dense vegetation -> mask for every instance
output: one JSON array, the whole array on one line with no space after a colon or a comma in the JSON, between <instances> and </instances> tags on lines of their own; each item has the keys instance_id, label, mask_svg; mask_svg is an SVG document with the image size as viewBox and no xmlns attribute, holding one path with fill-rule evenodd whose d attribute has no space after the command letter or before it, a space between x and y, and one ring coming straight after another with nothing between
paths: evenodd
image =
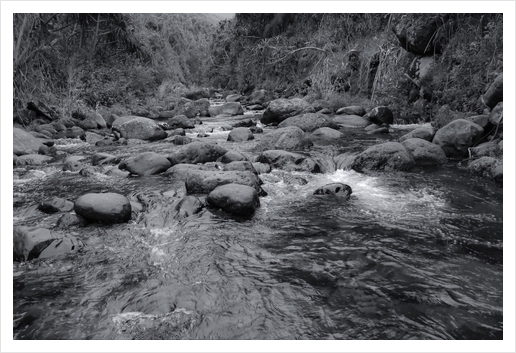
<instances>
[{"instance_id":1,"label":"dense vegetation","mask_svg":"<svg viewBox=\"0 0 516 353\"><path fill-rule=\"evenodd\" d=\"M138 111L139 106L152 110L167 109L169 104L188 89L210 86L249 93L253 88L264 88L276 92L278 96L300 95L309 100L324 99L334 106L357 103L370 107L381 104L391 105L396 114L417 114L434 119L440 107L445 106L456 115L473 112L481 113L484 108L478 98L495 76L503 71L503 26L501 14L479 14L427 15L447 23L434 34L446 45L440 54L434 56L430 75L425 76L425 99L413 99L414 87L410 71L415 56L402 48L392 29L400 15L382 14L238 14L228 21L204 14L14 14L14 69L14 106L15 114L32 101L42 101L54 107L60 116L67 116L78 110L107 110L121 113Z\"/></svg>"}]
</instances>

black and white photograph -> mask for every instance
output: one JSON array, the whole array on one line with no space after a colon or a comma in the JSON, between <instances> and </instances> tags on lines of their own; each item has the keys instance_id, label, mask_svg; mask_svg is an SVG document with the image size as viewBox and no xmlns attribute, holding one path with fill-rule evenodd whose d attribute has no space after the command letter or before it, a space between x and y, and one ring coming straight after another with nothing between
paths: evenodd
<instances>
[{"instance_id":1,"label":"black and white photograph","mask_svg":"<svg viewBox=\"0 0 516 353\"><path fill-rule=\"evenodd\" d=\"M514 347L514 66L514 2L435 2L418 7L416 2L362 2L360 6L351 2L258 2L190 2L174 9L174 2L125 2L53 3L2 2L2 342L2 351L437 351L511 351ZM510 121L504 132L504 95Z\"/></svg>"}]
</instances>

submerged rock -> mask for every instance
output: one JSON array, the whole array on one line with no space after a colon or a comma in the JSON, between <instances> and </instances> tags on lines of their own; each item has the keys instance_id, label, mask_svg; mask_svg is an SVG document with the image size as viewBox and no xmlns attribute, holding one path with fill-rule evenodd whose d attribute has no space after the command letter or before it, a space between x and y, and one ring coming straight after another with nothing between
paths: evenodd
<instances>
[{"instance_id":1,"label":"submerged rock","mask_svg":"<svg viewBox=\"0 0 516 353\"><path fill-rule=\"evenodd\" d=\"M73 156L68 156L64 161L62 170L65 171L71 171L73 172L78 171L84 167L83 163L87 161L87 157L85 156L71 155Z\"/></svg>"},{"instance_id":2,"label":"submerged rock","mask_svg":"<svg viewBox=\"0 0 516 353\"><path fill-rule=\"evenodd\" d=\"M344 134L337 130L333 128L327 127L322 127L312 132L312 136L323 139L338 139L343 138Z\"/></svg>"},{"instance_id":3,"label":"submerged rock","mask_svg":"<svg viewBox=\"0 0 516 353\"><path fill-rule=\"evenodd\" d=\"M107 223L117 223L130 221L131 216L131 205L129 199L122 195L115 193L90 193L81 196L76 200L74 208L75 212L79 215L90 221L97 221Z\"/></svg>"},{"instance_id":4,"label":"submerged rock","mask_svg":"<svg viewBox=\"0 0 516 353\"><path fill-rule=\"evenodd\" d=\"M230 184L222 185L217 187L208 194L207 201L210 205L221 208L223 210L228 213L239 216L248 216L253 214L260 205L258 194L255 188L249 186L231 183Z\"/></svg>"},{"instance_id":5,"label":"submerged rock","mask_svg":"<svg viewBox=\"0 0 516 353\"><path fill-rule=\"evenodd\" d=\"M333 183L322 186L314 191L314 195L333 195L341 197L348 199L352 193L352 190L350 186L346 184L340 183Z\"/></svg>"},{"instance_id":6,"label":"submerged rock","mask_svg":"<svg viewBox=\"0 0 516 353\"><path fill-rule=\"evenodd\" d=\"M175 218L180 219L186 218L198 213L204 208L204 204L196 197L192 196L186 196L178 202L175 208L176 213Z\"/></svg>"},{"instance_id":7,"label":"submerged rock","mask_svg":"<svg viewBox=\"0 0 516 353\"><path fill-rule=\"evenodd\" d=\"M17 226L13 230L13 259L16 261L27 261L38 258L46 258L77 251L85 245L76 238L70 235L65 235L45 228Z\"/></svg>"},{"instance_id":8,"label":"submerged rock","mask_svg":"<svg viewBox=\"0 0 516 353\"><path fill-rule=\"evenodd\" d=\"M54 159L52 158L54 157L38 154L26 154L28 155L23 155L18 157L14 163L18 166L33 165L41 165L49 162Z\"/></svg>"},{"instance_id":9,"label":"submerged rock","mask_svg":"<svg viewBox=\"0 0 516 353\"><path fill-rule=\"evenodd\" d=\"M94 166L108 164L116 164L120 162L120 158L110 154L106 153L95 153L92 157L92 165Z\"/></svg>"}]
</instances>

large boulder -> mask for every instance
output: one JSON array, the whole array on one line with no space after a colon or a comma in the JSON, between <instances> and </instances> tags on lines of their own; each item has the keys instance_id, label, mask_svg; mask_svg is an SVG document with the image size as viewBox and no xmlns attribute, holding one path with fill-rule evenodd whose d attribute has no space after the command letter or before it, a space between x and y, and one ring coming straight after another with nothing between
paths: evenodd
<instances>
[{"instance_id":1,"label":"large boulder","mask_svg":"<svg viewBox=\"0 0 516 353\"><path fill-rule=\"evenodd\" d=\"M258 194L255 188L249 186L236 184L225 184L217 187L208 194L207 201L210 205L220 208L228 213L239 216L248 216L253 214L260 204Z\"/></svg>"},{"instance_id":2,"label":"large boulder","mask_svg":"<svg viewBox=\"0 0 516 353\"><path fill-rule=\"evenodd\" d=\"M184 115L189 118L195 118L198 113L197 107L196 107L194 102L190 100L185 98L181 98L179 102L177 104L174 111L175 115Z\"/></svg>"},{"instance_id":3,"label":"large boulder","mask_svg":"<svg viewBox=\"0 0 516 353\"><path fill-rule=\"evenodd\" d=\"M227 115L231 116L242 115L243 113L243 109L240 103L236 102L229 102L219 106L210 106L209 111L208 109L209 114L211 117L221 115Z\"/></svg>"},{"instance_id":4,"label":"large boulder","mask_svg":"<svg viewBox=\"0 0 516 353\"><path fill-rule=\"evenodd\" d=\"M365 170L403 171L408 170L415 166L415 160L411 153L401 143L395 142L387 142L379 145L372 146L356 156L351 164L351 168L357 172L361 172Z\"/></svg>"},{"instance_id":5,"label":"large boulder","mask_svg":"<svg viewBox=\"0 0 516 353\"><path fill-rule=\"evenodd\" d=\"M130 157L126 160L121 162L119 166L120 169L129 171L130 173L135 174L141 176L145 176L157 174L161 173L165 171L172 166L167 158L154 152L146 152L135 156Z\"/></svg>"},{"instance_id":6,"label":"large boulder","mask_svg":"<svg viewBox=\"0 0 516 353\"><path fill-rule=\"evenodd\" d=\"M403 141L402 143L412 154L417 165L425 166L426 165L435 165L444 164L447 162L447 158L444 152L441 147L426 140L418 138L411 138Z\"/></svg>"},{"instance_id":7,"label":"large boulder","mask_svg":"<svg viewBox=\"0 0 516 353\"><path fill-rule=\"evenodd\" d=\"M348 107L343 107L337 110L336 113L338 115L351 115L364 116L366 113L365 109L361 106L346 106Z\"/></svg>"},{"instance_id":8,"label":"large boulder","mask_svg":"<svg viewBox=\"0 0 516 353\"><path fill-rule=\"evenodd\" d=\"M216 144L203 142L194 142L186 145L177 151L167 157L171 164L173 165L182 163L187 164L192 164L212 162L216 161L220 157L227 153L227 150L223 148Z\"/></svg>"},{"instance_id":9,"label":"large boulder","mask_svg":"<svg viewBox=\"0 0 516 353\"><path fill-rule=\"evenodd\" d=\"M121 194L113 193L89 193L84 195L83 195L76 200L74 207L75 213L90 221L96 221L106 223L118 223L130 221L131 216L131 205L129 199Z\"/></svg>"},{"instance_id":10,"label":"large boulder","mask_svg":"<svg viewBox=\"0 0 516 353\"><path fill-rule=\"evenodd\" d=\"M81 241L70 235L65 235L48 229L35 227L15 226L13 229L13 260L18 261L27 261L38 258L46 258L68 253L79 251L84 245Z\"/></svg>"},{"instance_id":11,"label":"large boulder","mask_svg":"<svg viewBox=\"0 0 516 353\"><path fill-rule=\"evenodd\" d=\"M346 184L340 183L331 183L318 188L314 191L314 195L332 195L342 197L349 199L350 195L352 194L352 190L350 186Z\"/></svg>"},{"instance_id":12,"label":"large boulder","mask_svg":"<svg viewBox=\"0 0 516 353\"><path fill-rule=\"evenodd\" d=\"M500 74L494 81L486 92L482 97L483 102L491 109L495 107L498 103L503 101L503 74Z\"/></svg>"},{"instance_id":13,"label":"large boulder","mask_svg":"<svg viewBox=\"0 0 516 353\"><path fill-rule=\"evenodd\" d=\"M290 127L280 128L267 133L256 146L256 151L262 151L270 149L280 149L290 151L303 150L313 146L313 143L299 127L291 126Z\"/></svg>"},{"instance_id":14,"label":"large boulder","mask_svg":"<svg viewBox=\"0 0 516 353\"><path fill-rule=\"evenodd\" d=\"M393 24L392 28L399 41L402 48L411 53L418 55L432 54L441 53L448 41L448 37L445 31L439 29L445 24L450 15L434 14L398 14L393 17Z\"/></svg>"},{"instance_id":15,"label":"large boulder","mask_svg":"<svg viewBox=\"0 0 516 353\"><path fill-rule=\"evenodd\" d=\"M279 128L291 126L296 126L300 128L305 132L312 132L317 129L323 127L327 127L331 128L338 129L338 125L330 118L322 114L316 113L305 113L305 114L293 116L288 118L284 120L280 123L278 125Z\"/></svg>"},{"instance_id":16,"label":"large boulder","mask_svg":"<svg viewBox=\"0 0 516 353\"><path fill-rule=\"evenodd\" d=\"M290 152L282 150L267 150L258 155L256 159L257 162L266 163L275 168L287 171L299 171L315 173L321 173L320 166L312 158L303 154Z\"/></svg>"},{"instance_id":17,"label":"large boulder","mask_svg":"<svg viewBox=\"0 0 516 353\"><path fill-rule=\"evenodd\" d=\"M39 149L43 144L44 140L37 138L25 131L19 128L14 127L13 130L13 153L19 156L21 155L38 153Z\"/></svg>"},{"instance_id":18,"label":"large boulder","mask_svg":"<svg viewBox=\"0 0 516 353\"><path fill-rule=\"evenodd\" d=\"M174 209L176 213L174 217L177 219L183 219L199 213L204 207L204 204L196 197L189 195L182 199L175 205Z\"/></svg>"},{"instance_id":19,"label":"large boulder","mask_svg":"<svg viewBox=\"0 0 516 353\"><path fill-rule=\"evenodd\" d=\"M446 125L437 131L432 141L435 144L440 146L448 157L456 157L463 158L468 156L468 148L472 146L482 137L484 130L482 127L468 120L462 119L457 119Z\"/></svg>"},{"instance_id":20,"label":"large boulder","mask_svg":"<svg viewBox=\"0 0 516 353\"><path fill-rule=\"evenodd\" d=\"M171 130L180 128L185 129L190 129L195 128L195 126L194 122L184 115L178 115L168 120L167 123L168 126Z\"/></svg>"},{"instance_id":21,"label":"large boulder","mask_svg":"<svg viewBox=\"0 0 516 353\"><path fill-rule=\"evenodd\" d=\"M469 150L470 154L470 157L474 159L487 156L492 157L502 157L502 149L500 146L500 144L494 141L489 141L484 143L483 143L475 147L471 147Z\"/></svg>"},{"instance_id":22,"label":"large boulder","mask_svg":"<svg viewBox=\"0 0 516 353\"><path fill-rule=\"evenodd\" d=\"M430 127L419 127L402 136L399 141L402 142L409 139L416 138L425 140L430 142L432 141L435 134L434 128Z\"/></svg>"},{"instance_id":23,"label":"large boulder","mask_svg":"<svg viewBox=\"0 0 516 353\"><path fill-rule=\"evenodd\" d=\"M285 98L282 98L271 101L267 108L264 112L261 121L264 124L271 124L276 125L288 118L297 115L311 111L311 105L306 101L302 99L298 98L287 99Z\"/></svg>"},{"instance_id":24,"label":"large boulder","mask_svg":"<svg viewBox=\"0 0 516 353\"><path fill-rule=\"evenodd\" d=\"M261 90L255 90L251 95L248 100L250 104L255 104L264 105L262 104L269 102L272 98L273 100L273 94L270 92L264 89L259 89Z\"/></svg>"},{"instance_id":25,"label":"large boulder","mask_svg":"<svg viewBox=\"0 0 516 353\"><path fill-rule=\"evenodd\" d=\"M333 122L340 126L350 128L356 128L365 127L371 124L371 122L367 119L363 117L356 115L338 115L333 118Z\"/></svg>"},{"instance_id":26,"label":"large boulder","mask_svg":"<svg viewBox=\"0 0 516 353\"><path fill-rule=\"evenodd\" d=\"M478 115L467 117L466 116L466 120L473 121L471 122L475 123L485 129L488 126L489 122L489 116L491 115L485 114L481 114L483 115Z\"/></svg>"},{"instance_id":27,"label":"large boulder","mask_svg":"<svg viewBox=\"0 0 516 353\"><path fill-rule=\"evenodd\" d=\"M263 195L264 193L260 186L260 180L256 174L248 171L215 171L195 170L191 170L188 175L188 177L185 181L185 185L187 194L208 194L218 186L229 184L238 184L250 186Z\"/></svg>"},{"instance_id":28,"label":"large boulder","mask_svg":"<svg viewBox=\"0 0 516 353\"><path fill-rule=\"evenodd\" d=\"M227 141L236 142L240 142L252 140L254 139L254 136L250 130L246 127L237 127L232 130L231 131L228 136Z\"/></svg>"},{"instance_id":29,"label":"large boulder","mask_svg":"<svg viewBox=\"0 0 516 353\"><path fill-rule=\"evenodd\" d=\"M392 111L387 107L385 106L380 106L372 109L367 115L368 119L373 123L378 124L376 125L388 124L392 124L394 120Z\"/></svg>"},{"instance_id":30,"label":"large boulder","mask_svg":"<svg viewBox=\"0 0 516 353\"><path fill-rule=\"evenodd\" d=\"M121 137L128 139L137 139L151 141L164 139L167 137L167 133L154 121L147 118L135 116L125 116L119 118L113 122L112 129L120 133Z\"/></svg>"},{"instance_id":31,"label":"large boulder","mask_svg":"<svg viewBox=\"0 0 516 353\"><path fill-rule=\"evenodd\" d=\"M239 94L229 94L225 99L226 102L239 102L243 100L244 98L245 97Z\"/></svg>"}]
</instances>

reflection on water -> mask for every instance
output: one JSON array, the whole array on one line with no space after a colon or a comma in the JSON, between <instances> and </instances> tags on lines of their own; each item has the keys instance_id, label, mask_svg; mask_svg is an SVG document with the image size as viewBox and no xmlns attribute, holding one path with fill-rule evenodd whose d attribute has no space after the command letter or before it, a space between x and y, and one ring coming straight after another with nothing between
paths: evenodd
<instances>
[{"instance_id":1,"label":"reflection on water","mask_svg":"<svg viewBox=\"0 0 516 353\"><path fill-rule=\"evenodd\" d=\"M261 198L261 207L250 221L239 221L215 212L206 211L197 219L167 222L163 228L158 218L170 204L184 195L184 187L162 176L121 179L104 175L101 170L88 178L72 172L62 172L58 163L43 167L15 168L14 173L14 224L53 228L60 215L48 215L36 210L37 203L54 195L72 200L86 192L115 191L135 199L140 193L153 199L152 207L126 224L89 226L65 231L85 241L86 247L82 253L14 265L14 334L16 339L501 339L503 335L503 270L502 191L489 181L471 176L452 163L440 169L401 173L362 174L340 170L325 174L291 173L307 180L305 186L284 183L278 170L261 177L268 196ZM365 144L377 143L376 138L356 136L338 146L315 146L313 150L332 155L363 149ZM351 186L353 193L348 202L332 197L312 195L315 188L331 182L343 182ZM125 146L107 151L122 157L149 150L165 154L178 147L156 142L137 146ZM71 153L92 154L95 148L75 140L75 143L59 142L57 147ZM236 146L224 141L224 133L216 130L212 139L229 149ZM238 144L239 151L250 152L254 142Z\"/></svg>"}]
</instances>

